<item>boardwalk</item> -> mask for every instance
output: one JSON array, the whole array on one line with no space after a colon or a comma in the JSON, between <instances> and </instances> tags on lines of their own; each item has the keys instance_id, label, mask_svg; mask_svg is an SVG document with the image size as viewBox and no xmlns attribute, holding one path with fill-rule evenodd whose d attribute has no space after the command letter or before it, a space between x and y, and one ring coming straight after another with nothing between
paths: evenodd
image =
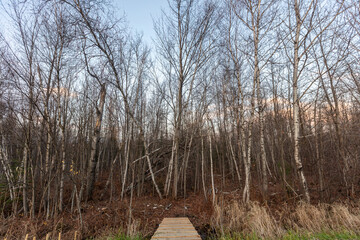
<instances>
[{"instance_id":1,"label":"boardwalk","mask_svg":"<svg viewBox=\"0 0 360 240\"><path fill-rule=\"evenodd\" d=\"M158 240L167 240L172 239L176 240L183 239L189 240L196 239L201 239L199 235L192 224L189 220L189 219L185 217L183 218L164 218L159 227L151 239Z\"/></svg>"}]
</instances>

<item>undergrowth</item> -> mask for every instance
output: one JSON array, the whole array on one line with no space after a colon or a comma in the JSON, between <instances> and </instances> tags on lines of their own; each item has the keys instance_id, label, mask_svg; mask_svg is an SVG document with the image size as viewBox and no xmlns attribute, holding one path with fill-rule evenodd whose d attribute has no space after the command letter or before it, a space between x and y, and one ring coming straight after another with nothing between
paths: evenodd
<instances>
[{"instance_id":1,"label":"undergrowth","mask_svg":"<svg viewBox=\"0 0 360 240\"><path fill-rule=\"evenodd\" d=\"M122 235L118 235L105 238L104 240L106 239L107 240L143 240L144 238L140 236L128 236L124 234L120 234Z\"/></svg>"},{"instance_id":2,"label":"undergrowth","mask_svg":"<svg viewBox=\"0 0 360 240\"><path fill-rule=\"evenodd\" d=\"M254 201L248 205L244 205L236 201L226 204L215 204L212 219L212 226L216 228L218 233L222 233L222 239L247 239L251 240L264 239L282 239L286 240L311 239L360 239L360 212L358 208L351 208L343 204L323 204L313 205L301 202L295 208L291 208L284 204L281 209L274 211L270 211L268 207L262 206Z\"/></svg>"},{"instance_id":3,"label":"undergrowth","mask_svg":"<svg viewBox=\"0 0 360 240\"><path fill-rule=\"evenodd\" d=\"M116 234L105 237L96 238L95 240L143 240L146 239L141 236L142 235L130 236L125 235L127 234L122 234L122 233L120 234Z\"/></svg>"},{"instance_id":4,"label":"undergrowth","mask_svg":"<svg viewBox=\"0 0 360 240\"><path fill-rule=\"evenodd\" d=\"M346 231L340 232L333 232L335 231L329 232L311 233L309 232L305 233L301 233L290 231L281 237L276 239L283 240L336 240L334 239L343 240L351 240L360 239L360 235L359 235L355 233ZM233 234L226 234L226 235L219 238L214 238L212 239L227 240L257 240L268 239L266 238L260 237L259 235L255 233L249 234L231 233Z\"/></svg>"},{"instance_id":5,"label":"undergrowth","mask_svg":"<svg viewBox=\"0 0 360 240\"><path fill-rule=\"evenodd\" d=\"M142 236L142 235L138 233L139 234L134 234L130 235L130 236L124 233L123 231L119 230L115 232L109 232L104 234L100 237L95 238L94 240L142 240L147 239Z\"/></svg>"}]
</instances>

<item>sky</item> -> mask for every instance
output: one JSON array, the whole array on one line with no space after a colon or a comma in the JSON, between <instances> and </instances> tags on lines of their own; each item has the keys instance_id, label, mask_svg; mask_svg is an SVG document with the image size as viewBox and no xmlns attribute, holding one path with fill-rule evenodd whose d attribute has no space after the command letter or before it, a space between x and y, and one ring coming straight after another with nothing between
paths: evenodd
<instances>
[{"instance_id":1,"label":"sky","mask_svg":"<svg viewBox=\"0 0 360 240\"><path fill-rule=\"evenodd\" d=\"M153 46L152 39L156 36L153 27L153 19L158 19L161 14L161 10L167 8L168 4L167 0L113 0L112 2L116 9L115 10L119 11L119 16L121 16L125 13L126 18L130 28L135 32L143 34L143 39L149 46ZM0 30L6 30L6 26L7 20L3 18L5 18L5 14L3 11L2 7L0 7ZM8 0L0 0L0 5L1 3L5 4L8 3Z\"/></svg>"},{"instance_id":2,"label":"sky","mask_svg":"<svg viewBox=\"0 0 360 240\"><path fill-rule=\"evenodd\" d=\"M153 27L153 19L158 19L161 14L161 9L166 9L168 5L167 0L114 0L113 2L116 8L118 8L119 13L121 14L125 13L128 23L131 28L134 32L143 33L143 39L149 46L153 46L152 39L156 37Z\"/></svg>"}]
</instances>

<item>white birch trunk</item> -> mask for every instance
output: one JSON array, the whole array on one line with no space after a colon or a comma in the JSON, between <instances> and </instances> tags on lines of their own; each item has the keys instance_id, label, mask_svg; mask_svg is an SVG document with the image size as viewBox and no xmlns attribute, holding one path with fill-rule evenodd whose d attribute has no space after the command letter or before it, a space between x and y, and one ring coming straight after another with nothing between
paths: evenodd
<instances>
[{"instance_id":1,"label":"white birch trunk","mask_svg":"<svg viewBox=\"0 0 360 240\"><path fill-rule=\"evenodd\" d=\"M207 199L206 189L205 178L204 165L205 160L204 153L204 143L203 136L201 136L201 174L203 190L206 201Z\"/></svg>"},{"instance_id":2,"label":"white birch trunk","mask_svg":"<svg viewBox=\"0 0 360 240\"><path fill-rule=\"evenodd\" d=\"M215 204L215 199L216 195L215 194L214 177L213 166L212 149L212 142L211 135L209 135L209 140L210 156L210 167L211 179L212 195L212 203Z\"/></svg>"},{"instance_id":3,"label":"white birch trunk","mask_svg":"<svg viewBox=\"0 0 360 240\"><path fill-rule=\"evenodd\" d=\"M156 182L154 174L152 167L150 158L149 156L148 147L146 143L145 137L143 132L140 134L142 134L142 138L145 150L146 158L148 165L148 166L151 176L152 181L156 190L158 194L160 199L162 199L162 195Z\"/></svg>"},{"instance_id":4,"label":"white birch trunk","mask_svg":"<svg viewBox=\"0 0 360 240\"><path fill-rule=\"evenodd\" d=\"M184 176L183 180L184 184L184 197L186 197L187 179L186 180L187 176L186 171L187 171L188 163L190 155L190 153L192 145L193 138L193 134L191 134L190 141L188 147L189 148L187 152L186 153L184 161L185 161L184 163L183 176Z\"/></svg>"},{"instance_id":5,"label":"white birch trunk","mask_svg":"<svg viewBox=\"0 0 360 240\"><path fill-rule=\"evenodd\" d=\"M10 166L9 160L6 147L5 146L5 141L3 138L1 143L0 150L0 162L3 168L8 186L10 195L10 199L13 201L15 198L15 189L16 191L14 184L14 175L12 170Z\"/></svg>"},{"instance_id":6,"label":"white birch trunk","mask_svg":"<svg viewBox=\"0 0 360 240\"><path fill-rule=\"evenodd\" d=\"M130 148L130 144L131 138L130 140L130 136L129 132L127 137L126 135L125 152L125 167L122 181L121 196L120 196L122 201L124 195L126 182L127 178L128 169L129 165L129 158Z\"/></svg>"},{"instance_id":7,"label":"white birch trunk","mask_svg":"<svg viewBox=\"0 0 360 240\"><path fill-rule=\"evenodd\" d=\"M306 179L304 175L302 163L299 153L299 148L300 138L299 134L300 127L299 110L298 87L298 79L299 57L299 50L300 30L302 22L300 18L300 11L298 3L298 0L295 0L296 27L296 32L294 44L293 70L293 84L292 88L293 94L293 113L294 135L294 159L298 176L299 176L304 193L306 202L310 202L310 198L307 185Z\"/></svg>"},{"instance_id":8,"label":"white birch trunk","mask_svg":"<svg viewBox=\"0 0 360 240\"><path fill-rule=\"evenodd\" d=\"M99 105L96 109L96 122L94 130L94 134L92 139L91 154L89 162L89 167L87 177L87 181L86 196L89 201L92 197L92 194L94 186L95 180L96 171L96 167L98 159L99 151L100 131L101 129L102 119L105 102L106 93L106 89L105 85L101 85L100 96L100 100Z\"/></svg>"},{"instance_id":9,"label":"white birch trunk","mask_svg":"<svg viewBox=\"0 0 360 240\"><path fill-rule=\"evenodd\" d=\"M61 175L60 184L59 203L59 211L62 212L63 210L63 201L64 183L64 174L66 165L65 164L66 157L65 148L66 141L65 136L65 126L62 126L61 132L62 132L61 151ZM66 124L64 123L63 123L64 125Z\"/></svg>"},{"instance_id":10,"label":"white birch trunk","mask_svg":"<svg viewBox=\"0 0 360 240\"><path fill-rule=\"evenodd\" d=\"M241 182L241 177L240 173L236 159L232 144L231 143L231 139L229 135L229 144L231 155L231 159L232 157L235 168L236 172L239 182L240 184Z\"/></svg>"}]
</instances>

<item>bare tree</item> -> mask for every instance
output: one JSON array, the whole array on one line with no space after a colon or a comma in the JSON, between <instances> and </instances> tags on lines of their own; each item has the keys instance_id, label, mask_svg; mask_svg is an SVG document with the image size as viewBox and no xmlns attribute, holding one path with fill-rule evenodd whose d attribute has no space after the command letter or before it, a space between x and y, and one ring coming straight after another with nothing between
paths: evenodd
<instances>
[{"instance_id":1,"label":"bare tree","mask_svg":"<svg viewBox=\"0 0 360 240\"><path fill-rule=\"evenodd\" d=\"M198 72L207 62L213 52L215 39L212 35L213 27L216 21L215 7L214 3L208 2L200 6L200 1L194 0L174 0L169 2L170 14L164 13L164 17L155 23L155 30L157 34L158 47L158 51L163 59L163 70L166 76L169 77L169 91L172 98L176 100L171 102L174 118L174 125L173 146L171 158L169 163L168 172L165 185L165 195L169 194L171 182L172 180L172 196L176 199L178 194L179 166L180 148L179 148L183 114L188 104L192 94Z\"/></svg>"},{"instance_id":2,"label":"bare tree","mask_svg":"<svg viewBox=\"0 0 360 240\"><path fill-rule=\"evenodd\" d=\"M244 201L249 202L250 166L250 162L252 147L253 136L252 136L255 108L257 107L259 115L260 139L260 151L262 179L262 189L265 196L267 195L268 183L267 176L268 166L265 148L264 123L264 112L265 106L263 98L264 90L262 90L260 72L266 67L278 48L278 43L276 43L271 35L273 30L277 23L276 21L277 11L275 1L271 1L264 3L261 1L229 1L230 9L229 25L240 28L234 32L244 35L239 37L229 36L230 50L233 61L238 62L237 57L240 46L236 46L236 38L241 38L245 40L250 39L250 42L243 46L241 54L251 56L250 63L253 69L253 88L251 96L251 107L248 131L248 140L247 159L245 162L245 176ZM241 25L235 23L231 16L232 12L236 17L240 21ZM250 47L250 52L244 49Z\"/></svg>"},{"instance_id":3,"label":"bare tree","mask_svg":"<svg viewBox=\"0 0 360 240\"><path fill-rule=\"evenodd\" d=\"M337 3L333 6L328 6L337 9L329 13L324 10L322 12L319 10L321 3L316 1L301 1L295 0L288 3L288 8L289 10L287 23L289 35L283 40L291 43L291 52L287 56L292 65L292 90L293 112L293 121L294 133L293 137L294 145L294 160L296 165L296 169L303 189L306 201L310 203L310 197L306 179L304 175L303 164L300 155L300 123L299 112L301 95L302 97L305 92L303 92L299 97L299 82L301 74L308 63L308 54L310 49L317 41L319 37L334 21L336 18L342 11L344 1ZM315 32L316 27L320 29L320 31Z\"/></svg>"}]
</instances>

